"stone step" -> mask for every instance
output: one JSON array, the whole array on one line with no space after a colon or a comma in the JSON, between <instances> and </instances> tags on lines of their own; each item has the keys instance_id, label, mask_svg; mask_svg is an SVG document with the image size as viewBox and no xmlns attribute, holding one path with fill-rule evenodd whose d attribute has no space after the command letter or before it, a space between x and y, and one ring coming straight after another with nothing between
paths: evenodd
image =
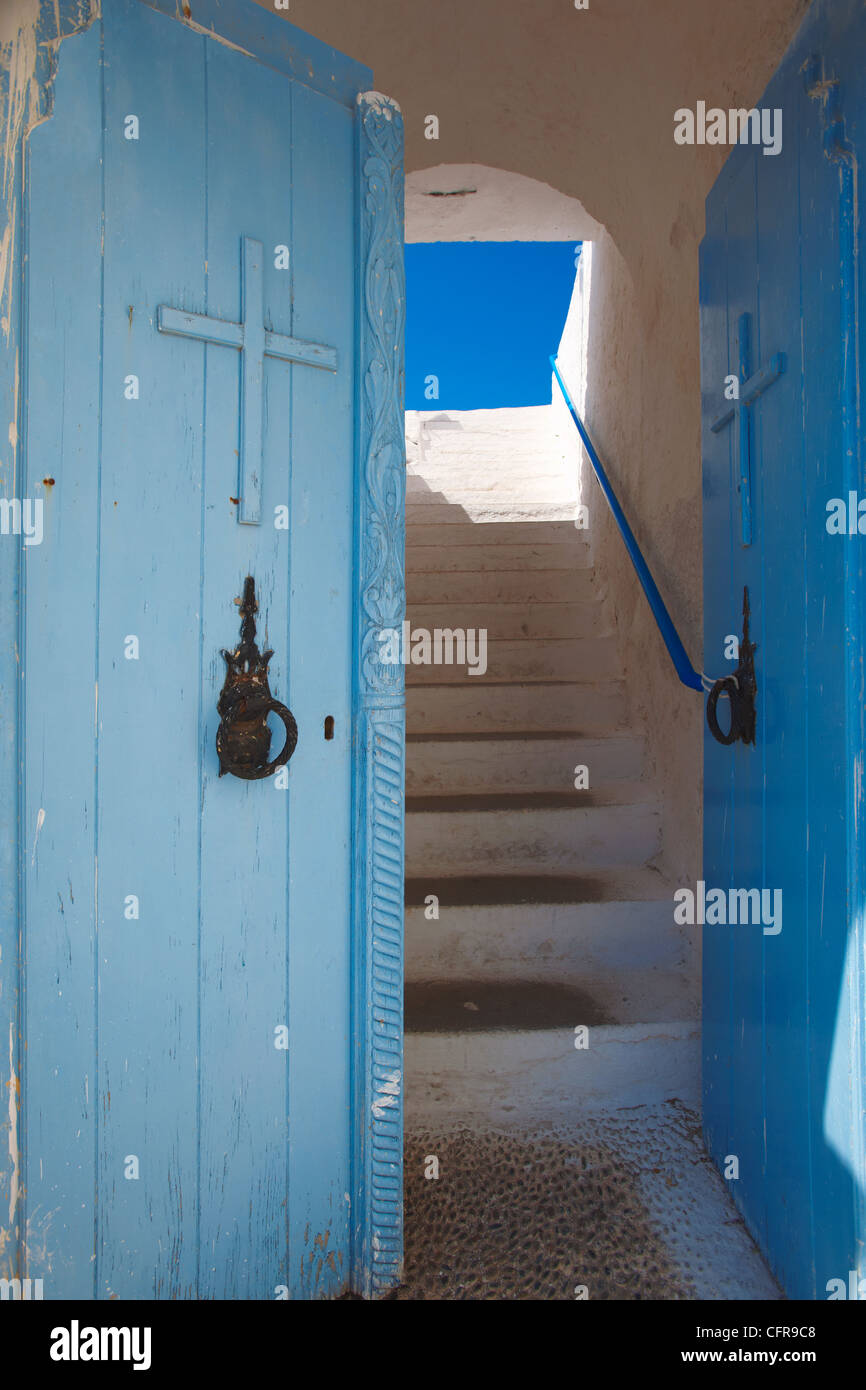
<instances>
[{"instance_id":1,"label":"stone step","mask_svg":"<svg viewBox=\"0 0 866 1390\"><path fill-rule=\"evenodd\" d=\"M582 739L577 736L514 738L441 735L436 738L409 739L406 752L406 796L510 793L561 792L573 789L575 766L586 766L589 774L589 790L600 790L612 782L640 779L643 764L644 742L640 737L621 735L598 739Z\"/></svg>"},{"instance_id":2,"label":"stone step","mask_svg":"<svg viewBox=\"0 0 866 1390\"><path fill-rule=\"evenodd\" d=\"M566 490L561 480L555 477L496 476L492 471L486 483L475 477L471 484L464 478L428 480L412 473L406 474L406 499L414 506L448 503L457 504L467 509L493 505L501 507L506 501L523 504L529 499L536 504L557 505L567 514L576 515L577 491Z\"/></svg>"},{"instance_id":3,"label":"stone step","mask_svg":"<svg viewBox=\"0 0 866 1390\"><path fill-rule=\"evenodd\" d=\"M408 459L406 473L407 493L424 490L445 493L449 500L459 500L462 494L483 493L501 488L508 492L517 492L523 499L539 498L541 488L555 488L557 497L572 496L576 490L576 481L557 459L546 459L530 453L510 457L503 456L490 462L473 460L471 467L465 457L426 452L423 459Z\"/></svg>"},{"instance_id":4,"label":"stone step","mask_svg":"<svg viewBox=\"0 0 866 1390\"><path fill-rule=\"evenodd\" d=\"M405 922L405 979L415 984L465 981L564 983L589 989L607 1011L622 1021L699 1017L700 992L696 960L699 950L698 934L673 922L673 889L664 898L656 898L658 876L647 870L548 881L551 888L558 889L564 901L520 901L523 897L541 896L534 884L511 879L501 890L518 901L491 904L471 901L482 896L475 880L444 881L421 878L407 881ZM573 901L581 891L586 900Z\"/></svg>"},{"instance_id":5,"label":"stone step","mask_svg":"<svg viewBox=\"0 0 866 1390\"><path fill-rule=\"evenodd\" d=\"M507 502L500 502L486 495L480 504L467 506L441 498L415 502L408 496L406 503L406 527L420 525L485 524L532 524L564 522L573 527L575 517L579 516L576 497L569 496L565 502L543 503L529 499L511 499Z\"/></svg>"},{"instance_id":6,"label":"stone step","mask_svg":"<svg viewBox=\"0 0 866 1390\"><path fill-rule=\"evenodd\" d=\"M406 529L407 554L414 554L415 547L443 547L558 544L587 547L588 543L587 531L576 528L572 520L513 522L470 522L464 518L446 522L408 521Z\"/></svg>"},{"instance_id":7,"label":"stone step","mask_svg":"<svg viewBox=\"0 0 866 1390\"><path fill-rule=\"evenodd\" d=\"M462 640L440 636L438 650L432 629L428 638L418 637L417 631L407 654L431 655L431 662L406 665L406 686L440 686L482 681L501 682L599 681L622 676L620 646L615 636L610 636L551 641L547 640L487 641L484 650L477 630L470 636L463 632Z\"/></svg>"},{"instance_id":8,"label":"stone step","mask_svg":"<svg viewBox=\"0 0 866 1390\"><path fill-rule=\"evenodd\" d=\"M436 628L482 628L487 631L489 644L495 641L512 641L526 639L570 639L608 635L601 630L605 621L602 605L597 600L580 603L535 604L531 603L410 604L406 616L414 628L419 627L431 631Z\"/></svg>"},{"instance_id":9,"label":"stone step","mask_svg":"<svg viewBox=\"0 0 866 1390\"><path fill-rule=\"evenodd\" d=\"M472 473L488 470L494 473L516 459L523 459L531 467L532 460L537 460L540 466L555 466L564 472L573 465L573 440L552 431L523 428L515 420L514 427L503 430L501 422L489 430L474 428L426 428L422 431L406 430L407 458L422 463L424 468L434 466L441 460L450 460L461 464Z\"/></svg>"},{"instance_id":10,"label":"stone step","mask_svg":"<svg viewBox=\"0 0 866 1390\"><path fill-rule=\"evenodd\" d=\"M499 602L546 603L587 602L600 597L602 592L593 569L585 566L571 569L547 570L486 570L474 573L469 571L415 573L410 567L406 574L407 604L426 603L495 603Z\"/></svg>"},{"instance_id":11,"label":"stone step","mask_svg":"<svg viewBox=\"0 0 866 1390\"><path fill-rule=\"evenodd\" d=\"M620 681L587 684L569 683L497 685L475 678L474 683L458 686L411 687L406 693L407 732L412 735L465 733L488 734L594 734L614 732L622 727L626 714L625 685Z\"/></svg>"},{"instance_id":12,"label":"stone step","mask_svg":"<svg viewBox=\"0 0 866 1390\"><path fill-rule=\"evenodd\" d=\"M407 432L412 438L422 431L428 440L455 440L455 446L465 449L467 439L471 441L489 439L501 449L503 440L524 436L536 444L543 441L555 441L562 437L562 427L549 404L538 406L481 408L476 410L444 411L406 411Z\"/></svg>"},{"instance_id":13,"label":"stone step","mask_svg":"<svg viewBox=\"0 0 866 1390\"><path fill-rule=\"evenodd\" d=\"M412 1129L443 1124L508 1125L534 1120L550 1122L614 1109L676 1100L694 1110L700 1107L700 1027L693 1019L625 1024L588 1024L588 1047L576 1049L574 1028L586 1023L576 999L572 1017L555 1027L464 1032L444 1031L406 1031L404 1048L406 1127Z\"/></svg>"},{"instance_id":14,"label":"stone step","mask_svg":"<svg viewBox=\"0 0 866 1390\"><path fill-rule=\"evenodd\" d=\"M528 570L553 571L563 569L572 571L589 566L589 548L578 543L539 543L529 545L505 545L424 546L414 545L406 552L406 566L416 574L427 572L444 573L458 571L469 572Z\"/></svg>"},{"instance_id":15,"label":"stone step","mask_svg":"<svg viewBox=\"0 0 866 1390\"><path fill-rule=\"evenodd\" d=\"M560 991L569 994L570 1017L575 1020L574 997L590 1001L593 1007L590 1017L578 1015L575 1021L624 1024L659 1023L671 1018L700 1020L700 995L685 971L685 943L680 942L680 954L668 967L654 964L632 969L626 961L609 966L582 967L566 955L558 972L552 966L546 970L519 969L519 962L479 964L478 973L461 974L456 966L440 965L440 973L430 973L437 963L430 962L431 969L416 975L417 961L410 959L406 969L405 1026L408 1032L443 1031L466 1032L504 1027L549 1027L558 1021ZM530 987L535 987L534 1004L529 1008ZM655 923L646 923L650 934Z\"/></svg>"},{"instance_id":16,"label":"stone step","mask_svg":"<svg viewBox=\"0 0 866 1390\"><path fill-rule=\"evenodd\" d=\"M547 794L517 798L508 796L409 799L406 809L406 877L423 877L428 881L473 875L494 877L500 874L573 874L621 865L636 869L658 853L660 846L660 815L656 803L645 801L616 803L591 794L576 792L559 796Z\"/></svg>"},{"instance_id":17,"label":"stone step","mask_svg":"<svg viewBox=\"0 0 866 1390\"><path fill-rule=\"evenodd\" d=\"M463 467L470 476L486 472L494 474L518 460L522 461L530 475L534 461L540 467L557 468L564 474L574 467L574 452L570 451L568 457L560 436L552 432L516 428L504 431L501 427L488 431L445 428L420 432L406 431L406 453L409 464L421 466L424 470L445 463Z\"/></svg>"},{"instance_id":18,"label":"stone step","mask_svg":"<svg viewBox=\"0 0 866 1390\"><path fill-rule=\"evenodd\" d=\"M407 428L423 428L428 431L453 429L481 433L492 431L502 432L503 426L507 426L509 432L524 429L537 435L547 433L554 436L560 427L551 405L508 407L485 407L469 410L447 410L434 403L428 410L406 410Z\"/></svg>"},{"instance_id":19,"label":"stone step","mask_svg":"<svg viewBox=\"0 0 866 1390\"><path fill-rule=\"evenodd\" d=\"M494 474L514 463L521 463L531 478L532 464L537 463L539 468L558 468L564 476L574 465L573 456L569 461L557 435L541 434L536 430L502 432L498 431L481 434L464 430L426 431L424 436L406 436L406 457L410 467L417 467L426 474L428 469L444 466L461 466L470 475L489 473Z\"/></svg>"}]
</instances>

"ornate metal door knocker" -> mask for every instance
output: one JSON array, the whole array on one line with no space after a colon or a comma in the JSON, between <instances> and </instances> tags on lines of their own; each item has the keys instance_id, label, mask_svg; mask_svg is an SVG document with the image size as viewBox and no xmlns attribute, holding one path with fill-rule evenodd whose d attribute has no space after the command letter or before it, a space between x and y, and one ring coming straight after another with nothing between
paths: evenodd
<instances>
[{"instance_id":1,"label":"ornate metal door knocker","mask_svg":"<svg viewBox=\"0 0 866 1390\"><path fill-rule=\"evenodd\" d=\"M225 682L216 707L222 719L215 739L220 765L219 777L228 772L241 779L252 780L268 777L291 758L298 740L297 724L289 709L271 696L268 680L268 667L273 651L260 652L255 640L256 630L255 615L258 610L253 577L247 575L240 610L242 618L240 645L232 652L222 650L227 666ZM267 720L269 712L282 718L287 734L280 755L269 761L271 733Z\"/></svg>"},{"instance_id":2,"label":"ornate metal door knocker","mask_svg":"<svg viewBox=\"0 0 866 1390\"><path fill-rule=\"evenodd\" d=\"M744 588L743 607L743 637L739 646L739 665L733 675L714 682L709 693L706 712L708 725L713 736L720 744L729 745L739 740L747 744L755 745L756 719L756 696L757 686L753 661L756 645L749 639L749 623L750 611L747 588ZM729 697L731 717L728 733L723 732L718 722L717 709L718 700L723 693Z\"/></svg>"}]
</instances>

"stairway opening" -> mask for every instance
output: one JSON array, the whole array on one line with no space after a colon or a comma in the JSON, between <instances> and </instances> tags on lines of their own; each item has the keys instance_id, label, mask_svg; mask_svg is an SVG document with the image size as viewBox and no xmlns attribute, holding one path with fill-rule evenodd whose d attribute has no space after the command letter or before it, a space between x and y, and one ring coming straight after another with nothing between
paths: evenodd
<instances>
[{"instance_id":1,"label":"stairway opening","mask_svg":"<svg viewBox=\"0 0 866 1390\"><path fill-rule=\"evenodd\" d=\"M449 409L447 398L407 412L407 705L405 977L406 1277L397 1298L669 1298L778 1297L776 1289L702 1148L699 1120L699 988L697 943L673 920L673 884L663 854L663 812L632 697L635 680L606 588L604 557L593 550L593 514L604 502L589 483L571 419L549 384L546 400ZM530 345L544 360L554 350L581 409L591 386L590 312L594 225L580 205L528 180L472 167L409 177L407 240L484 240L485 219L490 240L582 244L555 341ZM426 327L415 320L409 264L407 364ZM460 325L460 306L448 301L447 286L432 300L443 323ZM467 661L470 633L484 634L484 669ZM435 631L451 633L452 660L434 660ZM525 281L502 289L527 299L545 290ZM509 348L519 358L528 346L516 327ZM465 633L464 661L453 643Z\"/></svg>"}]
</instances>

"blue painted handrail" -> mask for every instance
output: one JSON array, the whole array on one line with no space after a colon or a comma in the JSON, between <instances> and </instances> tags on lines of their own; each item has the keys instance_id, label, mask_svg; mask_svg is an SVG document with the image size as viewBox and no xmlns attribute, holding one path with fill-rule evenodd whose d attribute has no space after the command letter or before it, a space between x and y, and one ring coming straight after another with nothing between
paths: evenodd
<instances>
[{"instance_id":1,"label":"blue painted handrail","mask_svg":"<svg viewBox=\"0 0 866 1390\"><path fill-rule=\"evenodd\" d=\"M689 688L702 692L706 689L705 678L694 669L661 596L635 537L624 514L585 426L576 409L558 368L555 358L551 355L550 362L555 376L590 459L597 479L613 515L680 681Z\"/></svg>"}]
</instances>

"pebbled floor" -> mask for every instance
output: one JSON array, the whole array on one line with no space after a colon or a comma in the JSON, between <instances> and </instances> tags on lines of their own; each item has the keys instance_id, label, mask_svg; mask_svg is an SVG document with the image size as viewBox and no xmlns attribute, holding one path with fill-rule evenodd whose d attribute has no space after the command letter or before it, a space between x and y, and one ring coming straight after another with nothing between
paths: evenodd
<instances>
[{"instance_id":1,"label":"pebbled floor","mask_svg":"<svg viewBox=\"0 0 866 1390\"><path fill-rule=\"evenodd\" d=\"M417 1132L407 1136L405 1148L405 1263L403 1284L388 1297L398 1300L643 1300L780 1299L780 1293L737 1214L724 1183L704 1153L697 1117L678 1101L655 1107L635 1107L571 1125L529 1131L461 1128L442 1134Z\"/></svg>"}]
</instances>

